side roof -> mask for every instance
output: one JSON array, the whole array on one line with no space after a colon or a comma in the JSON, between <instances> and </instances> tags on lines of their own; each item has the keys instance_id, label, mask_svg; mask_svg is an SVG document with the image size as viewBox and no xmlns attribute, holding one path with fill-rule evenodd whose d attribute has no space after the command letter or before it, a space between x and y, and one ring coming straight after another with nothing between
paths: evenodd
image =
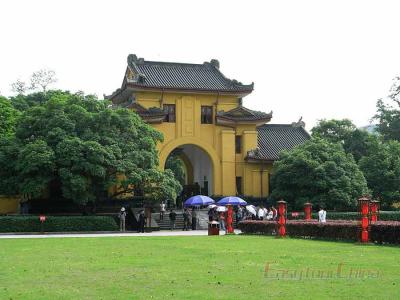
<instances>
[{"instance_id":1,"label":"side roof","mask_svg":"<svg viewBox=\"0 0 400 300\"><path fill-rule=\"evenodd\" d=\"M278 159L281 151L286 150L290 150L297 146L302 144L311 138L310 136L303 126L304 123L297 122L299 123L285 124L267 124L257 127L258 135L258 149L251 150L247 154L247 159L252 160L273 161Z\"/></svg>"}]
</instances>

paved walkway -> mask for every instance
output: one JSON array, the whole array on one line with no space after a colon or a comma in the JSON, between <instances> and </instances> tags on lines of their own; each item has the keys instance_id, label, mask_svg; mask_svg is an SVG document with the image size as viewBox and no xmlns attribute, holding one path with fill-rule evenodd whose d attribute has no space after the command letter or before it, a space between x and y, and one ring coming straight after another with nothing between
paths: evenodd
<instances>
[{"instance_id":1,"label":"paved walkway","mask_svg":"<svg viewBox=\"0 0 400 300\"><path fill-rule=\"evenodd\" d=\"M135 233L131 232L123 233L117 232L119 233L69 233L63 234L59 233L39 234L1 234L0 239L7 239L36 238L63 238L74 237L72 238L81 237L86 237L84 238L93 237L138 237L177 236L208 236L208 230L195 230L193 231L156 231L149 233ZM220 230L220 235L224 235L226 233ZM236 235L240 233L240 230L235 230Z\"/></svg>"}]
</instances>

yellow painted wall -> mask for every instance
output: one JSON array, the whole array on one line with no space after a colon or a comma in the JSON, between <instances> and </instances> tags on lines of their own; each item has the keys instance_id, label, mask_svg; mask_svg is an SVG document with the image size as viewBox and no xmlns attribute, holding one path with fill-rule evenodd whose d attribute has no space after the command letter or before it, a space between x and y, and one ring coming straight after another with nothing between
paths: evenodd
<instances>
[{"instance_id":1,"label":"yellow painted wall","mask_svg":"<svg viewBox=\"0 0 400 300\"><path fill-rule=\"evenodd\" d=\"M19 213L19 207L20 197L18 196L6 196L0 195L0 215L5 214L10 214Z\"/></svg>"},{"instance_id":2,"label":"yellow painted wall","mask_svg":"<svg viewBox=\"0 0 400 300\"><path fill-rule=\"evenodd\" d=\"M147 108L154 107L162 108L163 104L176 104L176 123L151 124L154 128L163 133L165 141L157 145L159 152L160 166L163 170L168 155L176 148L186 144L192 144L201 148L209 155L213 168L213 190L215 195L236 195L236 176L242 176L243 185L242 190L246 196L268 196L268 176L270 167L247 163L244 159L249 150L256 148L257 144L257 133L255 125L239 125L234 128L212 124L201 124L201 105L213 106L213 122L215 122L215 115L217 111L227 111L239 106L239 100L237 96L210 94L199 94L160 92L136 92L135 96L138 103ZM242 135L242 154L235 154L235 135ZM264 168L262 179L262 194L260 168Z\"/></svg>"}]
</instances>

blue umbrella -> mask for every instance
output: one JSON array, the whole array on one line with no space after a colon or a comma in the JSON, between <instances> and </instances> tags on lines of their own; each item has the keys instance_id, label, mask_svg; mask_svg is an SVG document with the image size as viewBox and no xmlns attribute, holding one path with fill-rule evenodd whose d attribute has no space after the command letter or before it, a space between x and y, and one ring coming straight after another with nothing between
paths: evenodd
<instances>
[{"instance_id":1,"label":"blue umbrella","mask_svg":"<svg viewBox=\"0 0 400 300\"><path fill-rule=\"evenodd\" d=\"M243 206L247 205L247 202L242 199L238 197L232 196L228 196L230 197L225 197L221 199L221 200L216 203L219 205L228 205L239 206L237 205Z\"/></svg>"},{"instance_id":2,"label":"blue umbrella","mask_svg":"<svg viewBox=\"0 0 400 300\"><path fill-rule=\"evenodd\" d=\"M184 202L184 206L203 206L212 204L215 202L214 200L207 196L200 195L196 195L191 197Z\"/></svg>"}]
</instances>

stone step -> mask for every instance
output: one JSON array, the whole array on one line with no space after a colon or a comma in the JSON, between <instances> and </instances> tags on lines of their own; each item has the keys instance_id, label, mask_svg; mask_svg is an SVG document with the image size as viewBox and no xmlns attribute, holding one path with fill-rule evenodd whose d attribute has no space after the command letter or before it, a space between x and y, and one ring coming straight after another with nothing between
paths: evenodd
<instances>
[{"instance_id":1,"label":"stone step","mask_svg":"<svg viewBox=\"0 0 400 300\"><path fill-rule=\"evenodd\" d=\"M160 230L170 230L171 226L170 227L169 213L165 213L164 216L163 220L159 220L159 213L153 213L151 218L154 218L158 224L160 228ZM208 216L207 211L199 211L197 215L198 219L197 229L207 229L208 225ZM178 229L183 229L184 225L183 216L183 212L181 211L176 211L176 217L175 228ZM233 223L233 227L237 229L235 217Z\"/></svg>"}]
</instances>

